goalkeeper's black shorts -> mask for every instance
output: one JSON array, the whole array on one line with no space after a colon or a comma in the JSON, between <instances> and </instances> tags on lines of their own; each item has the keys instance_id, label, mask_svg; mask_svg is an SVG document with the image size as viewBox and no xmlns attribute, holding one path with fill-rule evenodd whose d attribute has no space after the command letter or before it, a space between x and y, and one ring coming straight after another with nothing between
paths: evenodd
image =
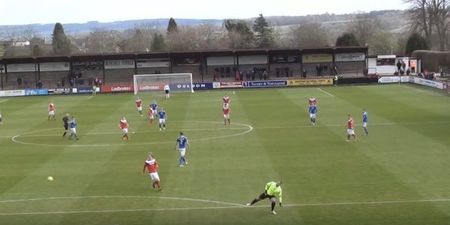
<instances>
[{"instance_id":1,"label":"goalkeeper's black shorts","mask_svg":"<svg viewBox=\"0 0 450 225\"><path fill-rule=\"evenodd\" d=\"M266 191L264 191L259 197L259 199L262 199L260 200L268 198L271 199L276 197L272 195L268 195Z\"/></svg>"}]
</instances>

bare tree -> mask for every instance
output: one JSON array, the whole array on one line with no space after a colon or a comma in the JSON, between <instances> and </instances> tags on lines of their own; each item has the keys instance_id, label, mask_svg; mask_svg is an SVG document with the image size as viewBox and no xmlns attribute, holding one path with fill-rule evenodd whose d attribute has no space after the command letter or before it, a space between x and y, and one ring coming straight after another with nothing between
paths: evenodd
<instances>
[{"instance_id":1,"label":"bare tree","mask_svg":"<svg viewBox=\"0 0 450 225\"><path fill-rule=\"evenodd\" d=\"M376 33L370 38L369 43L369 54L375 54L373 55L383 54L381 55L390 54L394 54L397 49L398 49L397 44L399 42L397 42L392 34L388 32L381 31Z\"/></svg>"},{"instance_id":2,"label":"bare tree","mask_svg":"<svg viewBox=\"0 0 450 225\"><path fill-rule=\"evenodd\" d=\"M450 46L447 46L447 36L450 31L449 32L450 26L450 1L444 0L432 0L430 4L431 5L430 9L431 17L433 17L433 23L435 27L439 42L439 50L443 51L447 50Z\"/></svg>"},{"instance_id":3,"label":"bare tree","mask_svg":"<svg viewBox=\"0 0 450 225\"><path fill-rule=\"evenodd\" d=\"M121 35L118 31L100 30L96 30L92 32L87 36L86 46L88 50L88 52L93 53L110 53L117 52L118 47L121 40Z\"/></svg>"},{"instance_id":4,"label":"bare tree","mask_svg":"<svg viewBox=\"0 0 450 225\"><path fill-rule=\"evenodd\" d=\"M368 45L372 36L382 30L382 27L379 21L374 17L368 14L358 14L355 18L350 24L348 28L349 32L354 34L361 45Z\"/></svg>"},{"instance_id":5,"label":"bare tree","mask_svg":"<svg viewBox=\"0 0 450 225\"><path fill-rule=\"evenodd\" d=\"M319 48L329 46L329 42L327 36L327 31L321 27L321 25L317 23L306 23L298 26L292 27L288 35L288 47L305 48Z\"/></svg>"},{"instance_id":6,"label":"bare tree","mask_svg":"<svg viewBox=\"0 0 450 225\"><path fill-rule=\"evenodd\" d=\"M178 51L199 50L203 50L222 49L228 46L224 36L224 31L219 27L213 25L207 24L203 24L198 26L178 26L177 32L167 33L167 39L168 45L170 50Z\"/></svg>"},{"instance_id":7,"label":"bare tree","mask_svg":"<svg viewBox=\"0 0 450 225\"><path fill-rule=\"evenodd\" d=\"M426 39L429 45L433 47L433 37L436 37L437 41L439 44L438 49L442 51L450 48L448 39L450 35L450 1L446 0L405 0L405 2L410 4L409 14L412 31L423 35Z\"/></svg>"},{"instance_id":8,"label":"bare tree","mask_svg":"<svg viewBox=\"0 0 450 225\"><path fill-rule=\"evenodd\" d=\"M147 28L143 27L145 28L137 28L130 30L126 31L124 35L125 36L123 41L120 45L123 51L134 52L150 51L151 50L151 46L153 35L156 31L152 29Z\"/></svg>"}]
</instances>

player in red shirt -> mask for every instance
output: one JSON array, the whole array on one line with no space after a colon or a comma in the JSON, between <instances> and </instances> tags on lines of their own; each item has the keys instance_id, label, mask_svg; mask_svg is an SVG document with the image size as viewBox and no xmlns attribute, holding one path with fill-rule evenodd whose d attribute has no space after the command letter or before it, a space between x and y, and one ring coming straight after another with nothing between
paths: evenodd
<instances>
[{"instance_id":1,"label":"player in red shirt","mask_svg":"<svg viewBox=\"0 0 450 225\"><path fill-rule=\"evenodd\" d=\"M229 126L230 124L230 108L229 103L224 103L223 106L223 110L222 108L223 112L224 120L224 125L227 125L227 121Z\"/></svg>"},{"instance_id":2,"label":"player in red shirt","mask_svg":"<svg viewBox=\"0 0 450 225\"><path fill-rule=\"evenodd\" d=\"M346 140L347 142L350 141L350 137L353 137L354 140L356 140L356 136L354 128L354 121L351 115L352 114L348 114L347 127L347 140Z\"/></svg>"},{"instance_id":3,"label":"player in red shirt","mask_svg":"<svg viewBox=\"0 0 450 225\"><path fill-rule=\"evenodd\" d=\"M153 125L152 124L154 120L155 115L154 111L150 106L147 113L147 116L149 121L149 125Z\"/></svg>"},{"instance_id":4,"label":"player in red shirt","mask_svg":"<svg viewBox=\"0 0 450 225\"><path fill-rule=\"evenodd\" d=\"M139 115L143 116L142 109L142 101L140 97L137 97L137 99L135 101L137 109L137 111L141 114Z\"/></svg>"},{"instance_id":5,"label":"player in red shirt","mask_svg":"<svg viewBox=\"0 0 450 225\"><path fill-rule=\"evenodd\" d=\"M128 134L128 129L129 125L125 117L122 117L120 121L119 122L119 127L122 131L123 134L122 139L123 140L127 140L129 139Z\"/></svg>"},{"instance_id":6,"label":"player in red shirt","mask_svg":"<svg viewBox=\"0 0 450 225\"><path fill-rule=\"evenodd\" d=\"M48 106L48 120L56 120L55 114L56 108L54 103L52 102L50 102Z\"/></svg>"},{"instance_id":7,"label":"player in red shirt","mask_svg":"<svg viewBox=\"0 0 450 225\"><path fill-rule=\"evenodd\" d=\"M159 167L158 163L154 157L151 152L148 155L148 157L144 164L143 171L143 173L148 172L151 179L153 181L152 186L155 190L156 187L160 192L162 189L160 184L160 180L158 172L158 167Z\"/></svg>"},{"instance_id":8,"label":"player in red shirt","mask_svg":"<svg viewBox=\"0 0 450 225\"><path fill-rule=\"evenodd\" d=\"M310 97L308 100L308 102L309 106L316 105L317 107L317 99L314 97Z\"/></svg>"},{"instance_id":9,"label":"player in red shirt","mask_svg":"<svg viewBox=\"0 0 450 225\"><path fill-rule=\"evenodd\" d=\"M222 100L223 100L223 104L230 104L230 97L226 96L224 96Z\"/></svg>"}]
</instances>

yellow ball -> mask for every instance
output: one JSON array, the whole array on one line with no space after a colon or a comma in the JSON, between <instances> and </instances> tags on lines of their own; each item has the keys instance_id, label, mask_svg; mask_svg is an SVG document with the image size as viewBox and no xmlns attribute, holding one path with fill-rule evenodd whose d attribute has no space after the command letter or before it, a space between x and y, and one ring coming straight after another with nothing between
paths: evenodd
<instances>
[{"instance_id":1,"label":"yellow ball","mask_svg":"<svg viewBox=\"0 0 450 225\"><path fill-rule=\"evenodd\" d=\"M47 180L50 182L54 181L54 178L52 176L48 176Z\"/></svg>"}]
</instances>

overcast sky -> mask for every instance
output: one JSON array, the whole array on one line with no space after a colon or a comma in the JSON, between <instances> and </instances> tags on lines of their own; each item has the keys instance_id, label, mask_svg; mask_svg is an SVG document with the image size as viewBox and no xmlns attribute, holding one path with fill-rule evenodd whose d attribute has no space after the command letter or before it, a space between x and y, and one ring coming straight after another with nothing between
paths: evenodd
<instances>
[{"instance_id":1,"label":"overcast sky","mask_svg":"<svg viewBox=\"0 0 450 225\"><path fill-rule=\"evenodd\" d=\"M342 14L362 11L367 12L375 10L392 9L404 9L408 7L400 0L225 0L221 1L207 0L96 0L0 0L0 25L10 25L40 23L82 23L90 21L108 22L122 20L164 18L174 17L179 18L212 19L237 18L246 18L255 17L262 12L264 16L283 15L290 16L329 13Z\"/></svg>"}]
</instances>

